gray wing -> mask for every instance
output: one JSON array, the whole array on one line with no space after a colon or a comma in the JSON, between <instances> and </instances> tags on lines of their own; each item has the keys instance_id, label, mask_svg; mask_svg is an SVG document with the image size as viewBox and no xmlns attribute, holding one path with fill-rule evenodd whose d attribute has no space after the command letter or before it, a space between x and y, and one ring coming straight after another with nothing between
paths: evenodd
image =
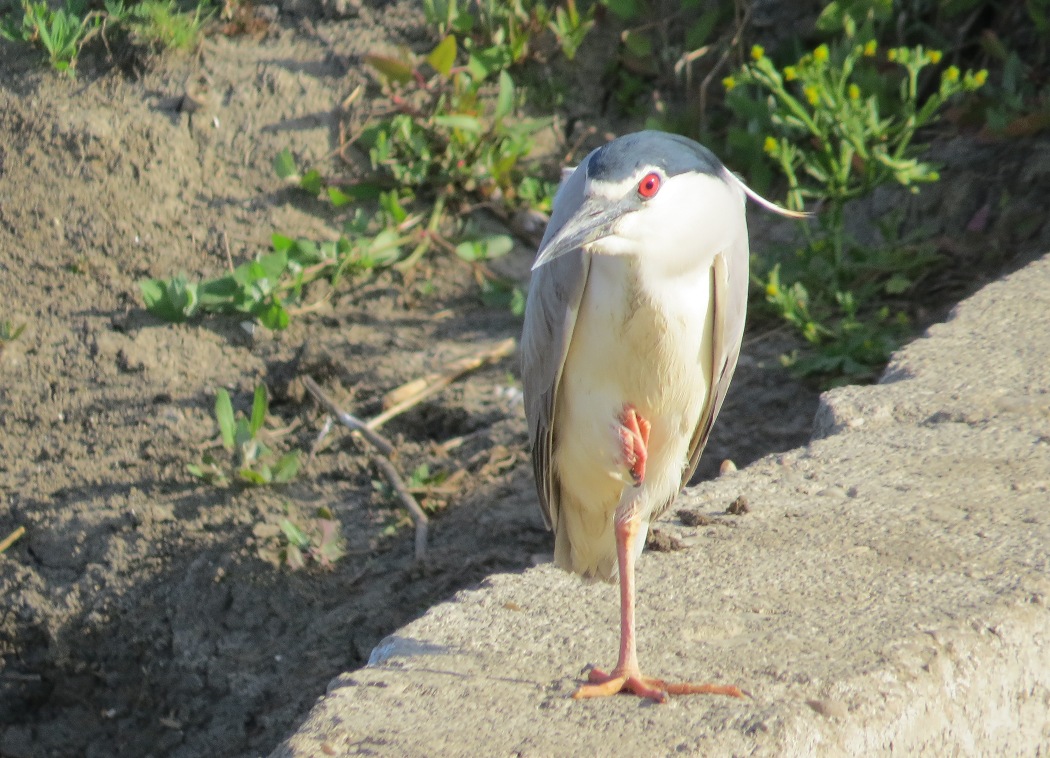
<instances>
[{"instance_id":1,"label":"gray wing","mask_svg":"<svg viewBox=\"0 0 1050 758\"><path fill-rule=\"evenodd\" d=\"M526 306L521 347L523 392L537 489L544 518L549 528L558 521L558 488L553 469L554 414L557 392L589 271L590 255L578 249L554 259L533 272ZM564 181L555 198L553 213L540 246L541 250L553 234L558 231L582 203L586 177L586 161Z\"/></svg>"},{"instance_id":2,"label":"gray wing","mask_svg":"<svg viewBox=\"0 0 1050 758\"><path fill-rule=\"evenodd\" d=\"M712 283L712 375L712 387L690 444L688 465L683 471L681 487L685 487L695 471L725 397L739 358L746 315L749 253L746 229L733 249L717 254L711 271Z\"/></svg>"}]
</instances>

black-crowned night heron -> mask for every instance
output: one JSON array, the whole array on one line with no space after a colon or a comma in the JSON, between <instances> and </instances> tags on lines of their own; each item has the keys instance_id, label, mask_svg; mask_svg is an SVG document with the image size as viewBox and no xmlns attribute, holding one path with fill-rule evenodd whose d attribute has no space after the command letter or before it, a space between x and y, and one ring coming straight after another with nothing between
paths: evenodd
<instances>
[{"instance_id":1,"label":"black-crowned night heron","mask_svg":"<svg viewBox=\"0 0 1050 758\"><path fill-rule=\"evenodd\" d=\"M559 189L533 268L522 341L524 395L537 487L545 520L555 533L555 561L560 567L587 576L613 581L618 567L621 601L621 638L618 663L609 675L595 668L574 697L593 697L627 691L660 701L671 694L712 693L740 696L742 691L733 686L672 684L642 676L637 659L634 629L634 565L644 545L649 523L667 509L694 472L738 361L746 311L749 248L744 206L747 195L771 210L798 217L756 196L706 148L684 137L648 131L621 137L590 153Z\"/></svg>"}]
</instances>

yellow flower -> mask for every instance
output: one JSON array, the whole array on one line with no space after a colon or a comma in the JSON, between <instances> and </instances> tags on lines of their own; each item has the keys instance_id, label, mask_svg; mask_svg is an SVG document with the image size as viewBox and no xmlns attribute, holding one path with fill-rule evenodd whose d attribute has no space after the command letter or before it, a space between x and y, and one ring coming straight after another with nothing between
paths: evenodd
<instances>
[{"instance_id":1,"label":"yellow flower","mask_svg":"<svg viewBox=\"0 0 1050 758\"><path fill-rule=\"evenodd\" d=\"M929 61L934 64L938 64L942 58L942 52L938 50L930 50L927 56Z\"/></svg>"},{"instance_id":2,"label":"yellow flower","mask_svg":"<svg viewBox=\"0 0 1050 758\"><path fill-rule=\"evenodd\" d=\"M848 88L848 96L850 100L858 100L861 94L859 87L855 84L850 84Z\"/></svg>"},{"instance_id":3,"label":"yellow flower","mask_svg":"<svg viewBox=\"0 0 1050 758\"><path fill-rule=\"evenodd\" d=\"M778 147L778 143L775 138L771 136L767 136L764 141L763 150L768 154L773 154Z\"/></svg>"},{"instance_id":4,"label":"yellow flower","mask_svg":"<svg viewBox=\"0 0 1050 758\"><path fill-rule=\"evenodd\" d=\"M897 56L897 49L891 49L887 51L887 60L892 62L896 60Z\"/></svg>"},{"instance_id":5,"label":"yellow flower","mask_svg":"<svg viewBox=\"0 0 1050 758\"><path fill-rule=\"evenodd\" d=\"M808 103L815 106L819 101L819 92L815 86L810 85L805 87L803 91Z\"/></svg>"},{"instance_id":6,"label":"yellow flower","mask_svg":"<svg viewBox=\"0 0 1050 758\"><path fill-rule=\"evenodd\" d=\"M793 66L788 66L784 68L783 74L786 81L794 81L797 77L797 69Z\"/></svg>"},{"instance_id":7,"label":"yellow flower","mask_svg":"<svg viewBox=\"0 0 1050 758\"><path fill-rule=\"evenodd\" d=\"M872 57L876 55L878 44L877 46L877 41L873 39L867 42L864 46L863 50L863 54L867 57Z\"/></svg>"},{"instance_id":8,"label":"yellow flower","mask_svg":"<svg viewBox=\"0 0 1050 758\"><path fill-rule=\"evenodd\" d=\"M826 44L822 44L813 51L813 57L816 63L823 63L827 61L829 56L829 49Z\"/></svg>"},{"instance_id":9,"label":"yellow flower","mask_svg":"<svg viewBox=\"0 0 1050 758\"><path fill-rule=\"evenodd\" d=\"M753 60L757 62L761 60L764 56L764 49L761 45L755 44L751 49L750 55Z\"/></svg>"},{"instance_id":10,"label":"yellow flower","mask_svg":"<svg viewBox=\"0 0 1050 758\"><path fill-rule=\"evenodd\" d=\"M774 298L779 295L779 289L775 283L770 282L766 287L765 291L768 297Z\"/></svg>"},{"instance_id":11,"label":"yellow flower","mask_svg":"<svg viewBox=\"0 0 1050 758\"><path fill-rule=\"evenodd\" d=\"M977 87L981 87L986 83L988 75L988 71L985 69L981 69L973 75L974 83Z\"/></svg>"},{"instance_id":12,"label":"yellow flower","mask_svg":"<svg viewBox=\"0 0 1050 758\"><path fill-rule=\"evenodd\" d=\"M960 73L959 68L953 65L947 68L942 75L942 81L955 83L959 80Z\"/></svg>"},{"instance_id":13,"label":"yellow flower","mask_svg":"<svg viewBox=\"0 0 1050 758\"><path fill-rule=\"evenodd\" d=\"M735 88L737 84L736 79L732 76L726 76L722 81L723 86L727 92L728 92Z\"/></svg>"}]
</instances>

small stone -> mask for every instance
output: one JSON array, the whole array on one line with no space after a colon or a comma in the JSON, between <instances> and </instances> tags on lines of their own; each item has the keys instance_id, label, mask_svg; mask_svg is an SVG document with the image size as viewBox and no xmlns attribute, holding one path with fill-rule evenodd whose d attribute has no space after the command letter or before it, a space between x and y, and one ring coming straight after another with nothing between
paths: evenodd
<instances>
[{"instance_id":1,"label":"small stone","mask_svg":"<svg viewBox=\"0 0 1050 758\"><path fill-rule=\"evenodd\" d=\"M685 549L686 545L683 541L675 536L657 529L651 529L647 537L646 544L647 549L654 552L672 552Z\"/></svg>"},{"instance_id":2,"label":"small stone","mask_svg":"<svg viewBox=\"0 0 1050 758\"><path fill-rule=\"evenodd\" d=\"M730 515L740 515L751 512L746 496L740 495L726 508L726 513Z\"/></svg>"},{"instance_id":3,"label":"small stone","mask_svg":"<svg viewBox=\"0 0 1050 758\"><path fill-rule=\"evenodd\" d=\"M680 540L674 535L658 529L650 529L649 534L646 539L646 548L654 552L673 552L686 549L686 544Z\"/></svg>"},{"instance_id":4,"label":"small stone","mask_svg":"<svg viewBox=\"0 0 1050 758\"><path fill-rule=\"evenodd\" d=\"M712 519L696 511L683 509L677 511L677 515L683 525L692 527L699 526L706 526L712 524Z\"/></svg>"}]
</instances>

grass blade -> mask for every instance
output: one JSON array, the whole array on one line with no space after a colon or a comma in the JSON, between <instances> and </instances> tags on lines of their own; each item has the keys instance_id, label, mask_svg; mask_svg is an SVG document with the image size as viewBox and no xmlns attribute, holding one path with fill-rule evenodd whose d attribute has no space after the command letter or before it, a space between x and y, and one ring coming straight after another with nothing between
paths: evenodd
<instances>
[{"instance_id":1,"label":"grass blade","mask_svg":"<svg viewBox=\"0 0 1050 758\"><path fill-rule=\"evenodd\" d=\"M228 450L233 450L235 442L235 427L234 414L229 394L224 388L220 388L216 396L215 407L215 415L220 431L223 446Z\"/></svg>"}]
</instances>

